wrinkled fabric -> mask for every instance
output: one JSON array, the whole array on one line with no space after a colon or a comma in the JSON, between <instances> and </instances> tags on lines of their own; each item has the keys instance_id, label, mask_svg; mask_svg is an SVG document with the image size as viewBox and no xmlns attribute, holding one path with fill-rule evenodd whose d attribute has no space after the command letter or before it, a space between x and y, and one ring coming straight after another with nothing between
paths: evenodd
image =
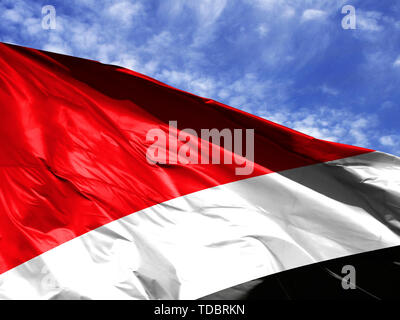
<instances>
[{"instance_id":1,"label":"wrinkled fabric","mask_svg":"<svg viewBox=\"0 0 400 320\"><path fill-rule=\"evenodd\" d=\"M0 274L79 236L117 219L160 203L201 190L246 178L370 152L371 150L322 141L210 100L181 91L129 70L92 61L5 44L0 44L0 172ZM181 164L151 165L146 159L146 151L151 143L145 140L150 129L159 128L166 131L170 120L177 120L178 131L188 127L198 132L202 129L255 129L254 143L255 155L254 171L248 176L235 175L235 164ZM231 151L217 149L224 155ZM208 143L211 149L216 149L215 145Z\"/></svg>"},{"instance_id":2,"label":"wrinkled fabric","mask_svg":"<svg viewBox=\"0 0 400 320\"><path fill-rule=\"evenodd\" d=\"M251 178L211 188L173 199L132 214L112 222L61 245L7 272L0 276L0 298L56 299L195 299L255 279L305 265L354 254L400 245L399 229L385 218L388 212L394 214L399 222L399 210L400 158L376 152L334 161Z\"/></svg>"}]
</instances>

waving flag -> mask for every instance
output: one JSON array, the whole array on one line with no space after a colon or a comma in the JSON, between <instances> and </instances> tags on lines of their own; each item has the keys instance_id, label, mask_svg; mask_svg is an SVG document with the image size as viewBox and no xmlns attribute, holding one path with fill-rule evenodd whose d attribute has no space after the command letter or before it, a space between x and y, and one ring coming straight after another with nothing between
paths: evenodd
<instances>
[{"instance_id":1,"label":"waving flag","mask_svg":"<svg viewBox=\"0 0 400 320\"><path fill-rule=\"evenodd\" d=\"M327 260L400 245L400 158L367 149L319 140L217 102L184 92L127 69L88 60L0 43L0 171L0 298L40 299L44 298L141 299L197 299L246 282L282 271ZM210 136L217 134L224 147Z\"/></svg>"}]
</instances>

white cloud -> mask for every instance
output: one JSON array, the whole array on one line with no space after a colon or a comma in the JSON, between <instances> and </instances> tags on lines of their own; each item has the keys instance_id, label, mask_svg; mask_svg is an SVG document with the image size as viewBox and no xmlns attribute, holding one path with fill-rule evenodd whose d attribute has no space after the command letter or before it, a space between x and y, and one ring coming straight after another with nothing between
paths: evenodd
<instances>
[{"instance_id":1,"label":"white cloud","mask_svg":"<svg viewBox=\"0 0 400 320\"><path fill-rule=\"evenodd\" d=\"M377 120L372 116L353 113L343 109L334 109L326 107L321 107L314 110L306 109L301 109L297 111L283 108L278 108L271 110L258 110L257 114L269 120L283 125L319 139L355 145L363 147L370 147L376 134Z\"/></svg>"},{"instance_id":2,"label":"white cloud","mask_svg":"<svg viewBox=\"0 0 400 320\"><path fill-rule=\"evenodd\" d=\"M390 135L386 136L382 136L379 140L380 143L384 146L392 147L400 145L400 136Z\"/></svg>"},{"instance_id":3,"label":"white cloud","mask_svg":"<svg viewBox=\"0 0 400 320\"><path fill-rule=\"evenodd\" d=\"M326 94L333 95L335 96L339 94L339 91L331 87L329 87L325 85L324 85L320 87L321 91Z\"/></svg>"},{"instance_id":4,"label":"white cloud","mask_svg":"<svg viewBox=\"0 0 400 320\"><path fill-rule=\"evenodd\" d=\"M205 0L201 1L189 1L188 4L195 14L197 18L197 27L193 34L193 42L190 47L196 48L200 47L208 43L213 39L218 20L222 14L227 4L227 0Z\"/></svg>"},{"instance_id":5,"label":"white cloud","mask_svg":"<svg viewBox=\"0 0 400 320\"><path fill-rule=\"evenodd\" d=\"M294 16L296 12L294 8L289 6L286 6L282 11L282 17L286 18L290 18Z\"/></svg>"},{"instance_id":6,"label":"white cloud","mask_svg":"<svg viewBox=\"0 0 400 320\"><path fill-rule=\"evenodd\" d=\"M259 35L262 39L264 37L268 34L269 30L269 26L268 28L267 24L263 23L261 24L257 27L257 31Z\"/></svg>"},{"instance_id":7,"label":"white cloud","mask_svg":"<svg viewBox=\"0 0 400 320\"><path fill-rule=\"evenodd\" d=\"M65 44L61 42L59 43L49 43L44 45L43 50L57 53L62 54L71 54L71 51L69 47Z\"/></svg>"},{"instance_id":8,"label":"white cloud","mask_svg":"<svg viewBox=\"0 0 400 320\"><path fill-rule=\"evenodd\" d=\"M163 52L165 48L169 47L171 43L172 43L174 39L171 33L167 31L163 31L161 32L153 35L147 42L144 46L146 51L150 53L155 55L159 53L159 52Z\"/></svg>"},{"instance_id":9,"label":"white cloud","mask_svg":"<svg viewBox=\"0 0 400 320\"><path fill-rule=\"evenodd\" d=\"M56 32L51 32L48 37L48 41L44 44L43 49L44 50L58 53L63 54L67 54L71 55L73 52L68 42L64 40L61 34ZM61 25L59 22L57 27L60 29Z\"/></svg>"},{"instance_id":10,"label":"white cloud","mask_svg":"<svg viewBox=\"0 0 400 320\"><path fill-rule=\"evenodd\" d=\"M326 18L326 12L322 10L316 9L308 9L303 12L301 20L304 21L316 20L323 19L325 16Z\"/></svg>"},{"instance_id":11,"label":"white cloud","mask_svg":"<svg viewBox=\"0 0 400 320\"><path fill-rule=\"evenodd\" d=\"M77 47L81 50L85 50L98 47L97 46L100 41L101 35L99 31L96 27L89 27L85 24L79 23L74 23L71 27L71 42Z\"/></svg>"},{"instance_id":12,"label":"white cloud","mask_svg":"<svg viewBox=\"0 0 400 320\"><path fill-rule=\"evenodd\" d=\"M37 36L39 32L42 32L43 30L41 26L41 20L38 18L26 18L23 23L26 28L27 32L30 36Z\"/></svg>"},{"instance_id":13,"label":"white cloud","mask_svg":"<svg viewBox=\"0 0 400 320\"><path fill-rule=\"evenodd\" d=\"M120 66L133 70L140 72L138 69L140 69L140 64L137 58L138 57L133 56L129 54L122 54L118 56L118 60L115 60L110 63L111 64Z\"/></svg>"},{"instance_id":14,"label":"white cloud","mask_svg":"<svg viewBox=\"0 0 400 320\"><path fill-rule=\"evenodd\" d=\"M160 6L158 10L161 15L165 15L172 19L174 19L180 14L181 14L185 6L186 1L184 0L164 0L160 2Z\"/></svg>"},{"instance_id":15,"label":"white cloud","mask_svg":"<svg viewBox=\"0 0 400 320\"><path fill-rule=\"evenodd\" d=\"M23 19L22 15L18 12L18 10L13 9L9 9L4 11L2 17L5 19L10 21L14 23L19 23L23 21Z\"/></svg>"},{"instance_id":16,"label":"white cloud","mask_svg":"<svg viewBox=\"0 0 400 320\"><path fill-rule=\"evenodd\" d=\"M396 105L391 101L384 101L381 106L380 109L383 110L387 110L391 109L396 108Z\"/></svg>"},{"instance_id":17,"label":"white cloud","mask_svg":"<svg viewBox=\"0 0 400 320\"><path fill-rule=\"evenodd\" d=\"M229 95L229 91L223 88L224 89L222 89L218 92L218 96L219 98L224 100L229 97L230 93Z\"/></svg>"},{"instance_id":18,"label":"white cloud","mask_svg":"<svg viewBox=\"0 0 400 320\"><path fill-rule=\"evenodd\" d=\"M278 5L283 1L279 0L249 0L249 3L254 4L258 7L265 10L271 10L276 6Z\"/></svg>"},{"instance_id":19,"label":"white cloud","mask_svg":"<svg viewBox=\"0 0 400 320\"><path fill-rule=\"evenodd\" d=\"M229 101L229 105L236 106L237 108L241 108L246 107L247 100L246 96L240 95L239 96L235 96L230 99Z\"/></svg>"},{"instance_id":20,"label":"white cloud","mask_svg":"<svg viewBox=\"0 0 400 320\"><path fill-rule=\"evenodd\" d=\"M382 14L380 12L372 11L364 11L358 10L357 13L357 28L368 31L380 31L384 28L379 24L380 19L382 18Z\"/></svg>"},{"instance_id":21,"label":"white cloud","mask_svg":"<svg viewBox=\"0 0 400 320\"><path fill-rule=\"evenodd\" d=\"M189 2L195 10L197 14L199 19L199 23L204 27L206 27L211 24L215 22L219 17L223 11L227 4L227 0L203 0L201 1L195 1Z\"/></svg>"},{"instance_id":22,"label":"white cloud","mask_svg":"<svg viewBox=\"0 0 400 320\"><path fill-rule=\"evenodd\" d=\"M394 62L393 65L395 67L400 67L400 54Z\"/></svg>"},{"instance_id":23,"label":"white cloud","mask_svg":"<svg viewBox=\"0 0 400 320\"><path fill-rule=\"evenodd\" d=\"M369 137L366 132L369 125L370 120L361 117L356 120L352 121L349 133L353 138L355 142L356 145L363 146L368 146L370 142Z\"/></svg>"},{"instance_id":24,"label":"white cloud","mask_svg":"<svg viewBox=\"0 0 400 320\"><path fill-rule=\"evenodd\" d=\"M134 17L138 15L143 9L142 5L138 2L134 3L127 1L122 1L124 2L119 2L114 4L107 9L108 14L112 17L116 19L120 24L122 23L125 25L129 26L133 21Z\"/></svg>"}]
</instances>

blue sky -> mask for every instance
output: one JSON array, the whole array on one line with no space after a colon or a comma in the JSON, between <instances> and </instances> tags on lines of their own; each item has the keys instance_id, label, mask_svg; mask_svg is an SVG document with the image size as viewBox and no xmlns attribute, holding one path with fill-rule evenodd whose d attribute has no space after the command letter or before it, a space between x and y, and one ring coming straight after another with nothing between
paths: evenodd
<instances>
[{"instance_id":1,"label":"blue sky","mask_svg":"<svg viewBox=\"0 0 400 320\"><path fill-rule=\"evenodd\" d=\"M124 1L98 0L42 1L0 0L0 41L68 54L123 66L145 74L184 90L220 101L319 138L362 146L400 155L400 1L368 0L352 1L330 0L139 0ZM357 23L355 30L346 30L341 27L342 14L340 9L347 4L355 6ZM56 10L56 30L43 30L41 24L43 16L41 10L44 5L53 5Z\"/></svg>"}]
</instances>

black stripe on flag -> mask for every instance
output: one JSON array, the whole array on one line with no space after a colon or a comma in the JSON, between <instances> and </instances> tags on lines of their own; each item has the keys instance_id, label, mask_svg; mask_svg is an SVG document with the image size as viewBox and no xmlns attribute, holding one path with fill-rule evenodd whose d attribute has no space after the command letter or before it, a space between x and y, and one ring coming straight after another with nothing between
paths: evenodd
<instances>
[{"instance_id":1,"label":"black stripe on flag","mask_svg":"<svg viewBox=\"0 0 400 320\"><path fill-rule=\"evenodd\" d=\"M371 299L375 300L390 299L399 299L400 277L400 246L384 249L349 256L313 264L285 271L238 285L201 298L200 300L235 300L282 299L286 300L297 299ZM355 275L354 290L350 284L352 276L352 267L354 267Z\"/></svg>"}]
</instances>

